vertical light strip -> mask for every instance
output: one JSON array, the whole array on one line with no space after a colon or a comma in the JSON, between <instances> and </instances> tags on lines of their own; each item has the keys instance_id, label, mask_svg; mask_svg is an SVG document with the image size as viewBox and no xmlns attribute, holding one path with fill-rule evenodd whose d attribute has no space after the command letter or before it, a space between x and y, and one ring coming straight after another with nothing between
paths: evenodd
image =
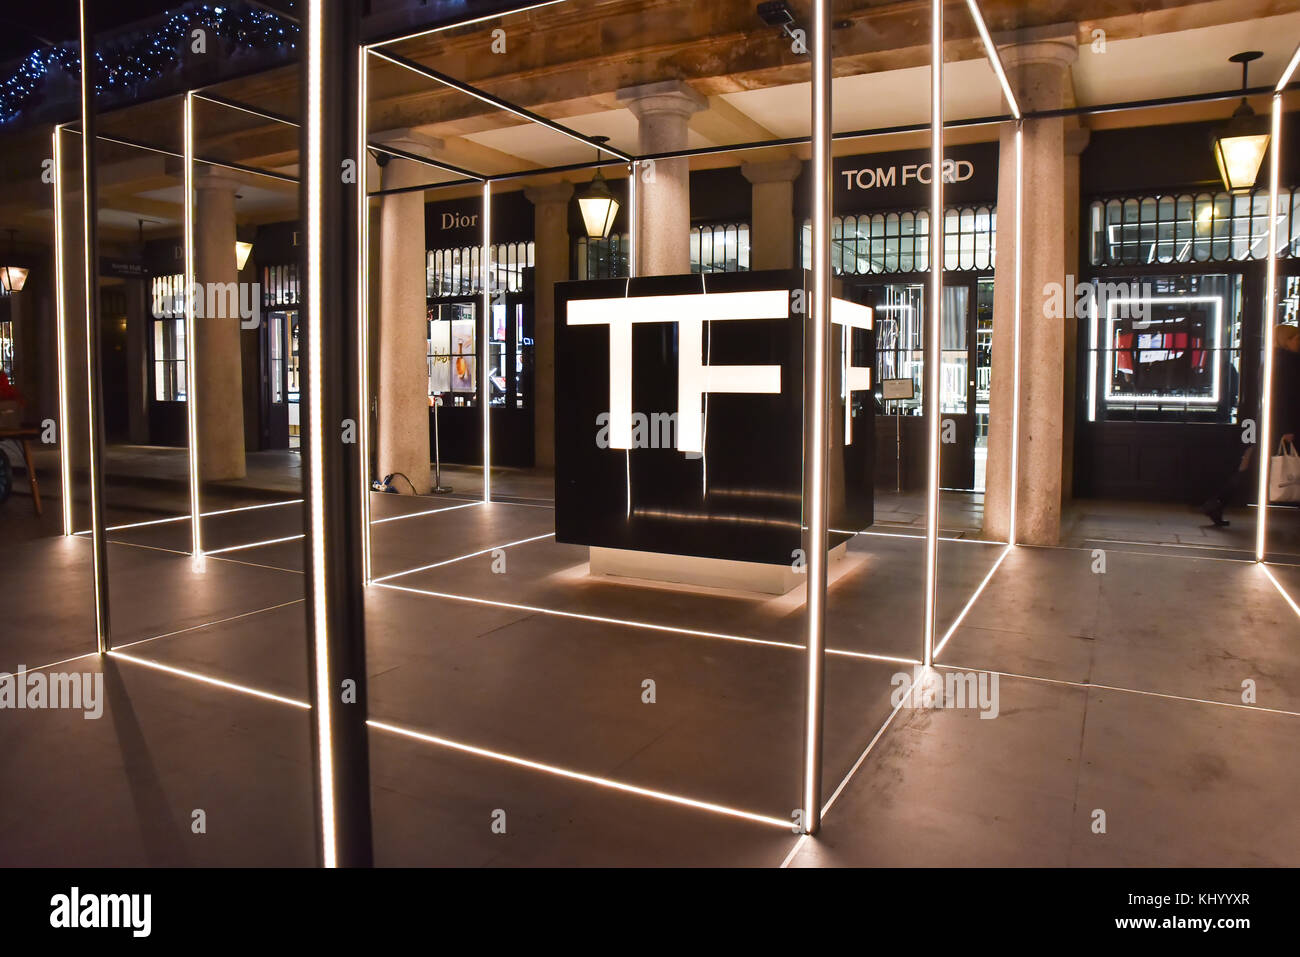
<instances>
[{"instance_id":1,"label":"vertical light strip","mask_svg":"<svg viewBox=\"0 0 1300 957\"><path fill-rule=\"evenodd\" d=\"M358 119L357 168L358 190L358 269L359 285L358 302L359 330L357 346L358 366L358 437L359 443L361 548L363 584L369 585L372 579L370 488L370 429L369 340L369 219L367 134L368 130L368 74L369 48L362 44L358 49Z\"/></svg>"},{"instance_id":2,"label":"vertical light strip","mask_svg":"<svg viewBox=\"0 0 1300 957\"><path fill-rule=\"evenodd\" d=\"M929 427L929 447L925 565L924 666L932 665L936 625L940 431L941 345L940 341L944 259L942 161L943 144L942 85L943 51L942 0L932 0L931 59L931 195L929 268L931 273L931 291L925 365L927 383L925 401Z\"/></svg>"},{"instance_id":3,"label":"vertical light strip","mask_svg":"<svg viewBox=\"0 0 1300 957\"><path fill-rule=\"evenodd\" d=\"M639 265L639 190L638 186L639 172L639 162L634 160L629 167L628 193L629 213L629 277L637 278Z\"/></svg>"},{"instance_id":4,"label":"vertical light strip","mask_svg":"<svg viewBox=\"0 0 1300 957\"><path fill-rule=\"evenodd\" d=\"M1281 138L1282 94L1275 93L1272 100L1270 164L1269 227L1264 323L1264 379L1261 394L1262 415L1257 459L1258 477L1258 515L1256 535L1256 560L1261 562L1265 559L1269 493L1269 465L1272 453L1271 440L1271 400L1273 371L1274 327L1276 320L1276 293L1277 277L1276 262Z\"/></svg>"},{"instance_id":5,"label":"vertical light strip","mask_svg":"<svg viewBox=\"0 0 1300 957\"><path fill-rule=\"evenodd\" d=\"M1013 355L1013 379L1011 453L1008 542L1011 546L1017 543L1018 481L1020 425L1021 344L1022 318L1023 226L1023 121L1017 121L1015 136L1016 161L1015 222L1015 254L1013 306L1014 314Z\"/></svg>"},{"instance_id":6,"label":"vertical light strip","mask_svg":"<svg viewBox=\"0 0 1300 957\"><path fill-rule=\"evenodd\" d=\"M328 623L325 595L326 591L324 524L324 440L322 311L323 293L322 204L325 172L323 168L323 78L324 0L308 0L306 16L306 57L307 114L305 120L306 154L303 158L305 175L307 283L305 292L306 320L308 455L307 475L310 543L312 620L316 694L321 706L314 709L319 760L319 787L323 865L331 868L337 866L337 850L332 737L333 685L329 670Z\"/></svg>"},{"instance_id":7,"label":"vertical light strip","mask_svg":"<svg viewBox=\"0 0 1300 957\"><path fill-rule=\"evenodd\" d=\"M191 534L191 554L197 562L202 556L202 521L200 493L197 375L197 348L195 298L197 294L194 240L194 202L193 171L194 167L193 108L193 93L187 91L184 102L183 137L183 170L184 184L183 213L184 277L183 302L185 337L185 368Z\"/></svg>"},{"instance_id":8,"label":"vertical light strip","mask_svg":"<svg viewBox=\"0 0 1300 957\"><path fill-rule=\"evenodd\" d=\"M483 248L481 258L481 286L483 309L481 328L482 359L478 373L480 380L480 399L482 407L483 479L483 503L491 503L491 475L490 387L492 366L491 345L492 317L491 311L493 299L491 285L493 274L491 260L492 253L491 234L491 180L485 180L482 189Z\"/></svg>"},{"instance_id":9,"label":"vertical light strip","mask_svg":"<svg viewBox=\"0 0 1300 957\"><path fill-rule=\"evenodd\" d=\"M812 307L805 319L812 325L811 334L803 336L806 347L811 346L811 356L806 357L805 368L811 369L811 381L805 384L808 428L807 511L804 518L808 528L807 581L807 667L803 812L805 833L816 833L820 826L823 716L825 613L827 573L826 455L827 437L827 332L830 320L831 268L830 251L831 95L830 0L815 0L813 29L812 140L811 176L813 193L811 214L813 283Z\"/></svg>"},{"instance_id":10,"label":"vertical light strip","mask_svg":"<svg viewBox=\"0 0 1300 957\"><path fill-rule=\"evenodd\" d=\"M91 242L92 223L97 216L91 182L95 153L94 127L90 115L95 94L89 53L91 41L85 15L85 0L79 2L79 27L81 70L81 124L83 199L83 265L86 362L88 456L95 608L98 652L102 655L109 650L106 570L103 566L104 554L102 504L99 499L101 462L97 442L97 393L94 366L98 358L95 354L97 338L93 323L97 318L96 304L99 265Z\"/></svg>"},{"instance_id":11,"label":"vertical light strip","mask_svg":"<svg viewBox=\"0 0 1300 957\"><path fill-rule=\"evenodd\" d=\"M71 462L71 434L69 417L66 324L67 320L65 307L66 285L63 266L65 237L63 220L64 208L61 145L62 124L54 126L52 137L52 147L54 211L54 250L57 370L61 491L63 534L70 537L73 533Z\"/></svg>"}]
</instances>

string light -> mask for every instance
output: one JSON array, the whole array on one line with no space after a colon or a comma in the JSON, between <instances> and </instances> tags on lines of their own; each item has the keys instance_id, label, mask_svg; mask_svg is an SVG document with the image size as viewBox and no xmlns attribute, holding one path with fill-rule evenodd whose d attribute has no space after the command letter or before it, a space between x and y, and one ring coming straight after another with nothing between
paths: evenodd
<instances>
[{"instance_id":1,"label":"string light","mask_svg":"<svg viewBox=\"0 0 1300 957\"><path fill-rule=\"evenodd\" d=\"M234 10L226 6L212 6L204 4L171 13L158 28L104 39L95 54L98 77L95 87L96 95L125 99L138 97L143 88L182 66L193 42L192 30L204 29L207 52L225 57L247 51L275 50L281 54L296 50L299 26L268 11L256 8ZM56 82L60 75L79 80L80 62L76 42L36 50L20 61L11 76L0 81L0 127L20 119L29 108L44 100L39 96L44 86Z\"/></svg>"}]
</instances>

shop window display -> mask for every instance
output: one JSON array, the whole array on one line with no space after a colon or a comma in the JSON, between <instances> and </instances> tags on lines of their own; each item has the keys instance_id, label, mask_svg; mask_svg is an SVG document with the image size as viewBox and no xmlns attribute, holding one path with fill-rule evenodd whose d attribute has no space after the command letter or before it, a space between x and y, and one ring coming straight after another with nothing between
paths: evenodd
<instances>
[{"instance_id":1,"label":"shop window display","mask_svg":"<svg viewBox=\"0 0 1300 957\"><path fill-rule=\"evenodd\" d=\"M1121 296L1100 295L1089 321L1088 376L1088 421L1124 419L1161 421L1176 420L1229 423L1236 421L1241 372L1242 278L1238 275L1212 275L1107 277L1108 287L1128 290Z\"/></svg>"}]
</instances>

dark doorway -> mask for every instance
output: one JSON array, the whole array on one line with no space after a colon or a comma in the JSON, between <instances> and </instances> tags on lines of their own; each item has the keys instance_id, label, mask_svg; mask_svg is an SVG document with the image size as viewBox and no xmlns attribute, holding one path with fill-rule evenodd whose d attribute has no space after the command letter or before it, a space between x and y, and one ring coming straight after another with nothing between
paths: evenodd
<instances>
[{"instance_id":1,"label":"dark doorway","mask_svg":"<svg viewBox=\"0 0 1300 957\"><path fill-rule=\"evenodd\" d=\"M102 405L106 438L110 442L127 442L130 438L128 332L128 300L126 286L120 281L101 284L101 317Z\"/></svg>"}]
</instances>

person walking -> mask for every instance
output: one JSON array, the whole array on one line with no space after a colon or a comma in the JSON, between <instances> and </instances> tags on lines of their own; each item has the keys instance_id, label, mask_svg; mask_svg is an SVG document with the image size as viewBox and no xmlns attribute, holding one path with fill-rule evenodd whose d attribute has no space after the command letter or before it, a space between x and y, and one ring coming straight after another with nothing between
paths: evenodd
<instances>
[{"instance_id":1,"label":"person walking","mask_svg":"<svg viewBox=\"0 0 1300 957\"><path fill-rule=\"evenodd\" d=\"M1282 324L1275 327L1272 387L1270 397L1271 430L1279 442L1286 441L1293 442L1300 431L1300 326ZM1219 492L1204 503L1200 509L1219 527L1227 526L1231 523L1223 518L1223 509L1231 500L1243 482L1254 458L1257 445L1252 445L1244 453L1237 468L1228 478Z\"/></svg>"}]
</instances>

